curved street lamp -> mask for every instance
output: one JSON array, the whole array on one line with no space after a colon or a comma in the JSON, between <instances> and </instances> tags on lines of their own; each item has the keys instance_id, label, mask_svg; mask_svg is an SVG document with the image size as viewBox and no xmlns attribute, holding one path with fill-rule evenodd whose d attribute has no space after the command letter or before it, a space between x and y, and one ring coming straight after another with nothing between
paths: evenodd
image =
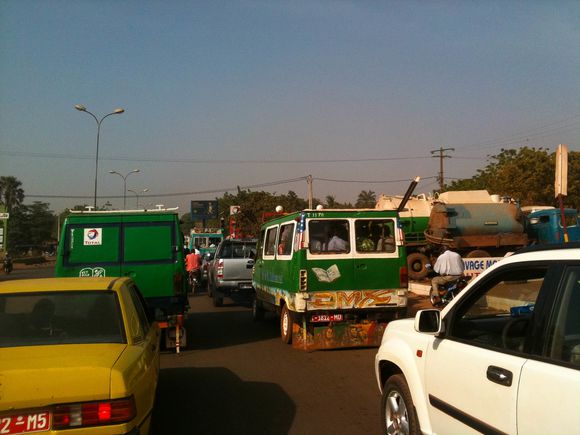
<instances>
[{"instance_id":1,"label":"curved street lamp","mask_svg":"<svg viewBox=\"0 0 580 435\"><path fill-rule=\"evenodd\" d=\"M146 189L142 189L140 192L136 192L136 191L131 189L127 189L127 191L134 193L136 197L136 207L138 210L139 206L139 194L145 193L149 191L149 189L148 188L144 188Z\"/></svg>"},{"instance_id":2,"label":"curved street lamp","mask_svg":"<svg viewBox=\"0 0 580 435\"><path fill-rule=\"evenodd\" d=\"M121 108L117 108L112 112L105 115L99 120L95 115L86 109L86 107L80 104L74 106L76 110L87 113L93 117L97 123L96 155L95 171L94 194L94 205L95 211L97 208L97 190L98 168L99 145L100 131L100 127L103 120L109 116L117 114L122 114L125 110Z\"/></svg>"},{"instance_id":3,"label":"curved street lamp","mask_svg":"<svg viewBox=\"0 0 580 435\"><path fill-rule=\"evenodd\" d=\"M128 176L134 173L139 173L141 169L135 169L125 174L127 175L122 175L122 174L116 171L109 171L110 174L116 174L123 178L124 183L123 196L123 210L127 209L126 208L126 190L127 192L126 185L126 180Z\"/></svg>"}]
</instances>

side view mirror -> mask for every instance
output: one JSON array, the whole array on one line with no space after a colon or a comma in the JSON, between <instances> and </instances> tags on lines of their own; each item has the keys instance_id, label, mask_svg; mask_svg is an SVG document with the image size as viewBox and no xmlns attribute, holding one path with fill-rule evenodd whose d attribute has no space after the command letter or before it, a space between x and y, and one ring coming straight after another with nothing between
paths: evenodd
<instances>
[{"instance_id":1,"label":"side view mirror","mask_svg":"<svg viewBox=\"0 0 580 435\"><path fill-rule=\"evenodd\" d=\"M425 310L420 310L416 313L414 327L417 332L420 332L434 335L438 335L444 332L444 324L441 318L441 312L436 309L427 309Z\"/></svg>"}]
</instances>

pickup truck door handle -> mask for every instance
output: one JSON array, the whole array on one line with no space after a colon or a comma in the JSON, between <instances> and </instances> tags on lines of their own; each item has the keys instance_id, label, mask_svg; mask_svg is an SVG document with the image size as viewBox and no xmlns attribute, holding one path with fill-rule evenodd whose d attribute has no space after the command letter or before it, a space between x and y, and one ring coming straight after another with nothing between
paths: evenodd
<instances>
[{"instance_id":1,"label":"pickup truck door handle","mask_svg":"<svg viewBox=\"0 0 580 435\"><path fill-rule=\"evenodd\" d=\"M512 386L513 375L511 371L495 366L489 366L487 370L487 376L488 380L501 385L508 386Z\"/></svg>"}]
</instances>

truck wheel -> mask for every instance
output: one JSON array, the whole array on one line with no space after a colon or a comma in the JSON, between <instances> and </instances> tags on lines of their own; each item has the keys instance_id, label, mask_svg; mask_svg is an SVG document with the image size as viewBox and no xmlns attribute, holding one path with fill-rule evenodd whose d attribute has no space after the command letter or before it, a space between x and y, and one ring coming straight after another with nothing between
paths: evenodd
<instances>
[{"instance_id":1,"label":"truck wheel","mask_svg":"<svg viewBox=\"0 0 580 435\"><path fill-rule=\"evenodd\" d=\"M252 318L254 321L258 321L263 320L264 316L264 310L259 301L258 301L256 296L254 296L252 303Z\"/></svg>"},{"instance_id":2,"label":"truck wheel","mask_svg":"<svg viewBox=\"0 0 580 435\"><path fill-rule=\"evenodd\" d=\"M213 304L215 307L219 307L223 306L223 298L216 289L213 289Z\"/></svg>"},{"instance_id":3,"label":"truck wheel","mask_svg":"<svg viewBox=\"0 0 580 435\"><path fill-rule=\"evenodd\" d=\"M428 273L426 266L429 262L429 258L425 255L421 253L416 252L411 254L407 258L407 265L409 278L416 280L420 280L426 277Z\"/></svg>"},{"instance_id":4,"label":"truck wheel","mask_svg":"<svg viewBox=\"0 0 580 435\"><path fill-rule=\"evenodd\" d=\"M286 344L290 344L292 340L292 329L293 323L290 312L286 305L283 305L280 317L280 325L281 337L282 341Z\"/></svg>"},{"instance_id":5,"label":"truck wheel","mask_svg":"<svg viewBox=\"0 0 580 435\"><path fill-rule=\"evenodd\" d=\"M466 256L466 258L473 258L490 257L490 255L487 251L479 249L478 250L474 250L469 252Z\"/></svg>"},{"instance_id":6,"label":"truck wheel","mask_svg":"<svg viewBox=\"0 0 580 435\"><path fill-rule=\"evenodd\" d=\"M411 395L406 381L403 375L399 374L390 377L385 383L383 390L381 409L381 416L383 433L388 434L405 434L416 435L420 433L418 421Z\"/></svg>"}]
</instances>

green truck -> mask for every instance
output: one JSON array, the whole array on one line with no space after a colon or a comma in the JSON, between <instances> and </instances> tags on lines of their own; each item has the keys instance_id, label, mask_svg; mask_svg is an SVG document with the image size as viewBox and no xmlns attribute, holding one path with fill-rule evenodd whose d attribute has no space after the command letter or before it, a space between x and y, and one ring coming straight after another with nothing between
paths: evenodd
<instances>
[{"instance_id":1,"label":"green truck","mask_svg":"<svg viewBox=\"0 0 580 435\"><path fill-rule=\"evenodd\" d=\"M378 345L385 327L389 321L406 315L407 301L407 282L406 251L403 234L399 224L397 211L367 209L343 210L317 209L291 213L264 223L259 238L253 276L253 284L256 293L253 303L253 316L258 321L267 310L280 315L280 330L282 341L305 350Z\"/></svg>"},{"instance_id":2,"label":"green truck","mask_svg":"<svg viewBox=\"0 0 580 435\"><path fill-rule=\"evenodd\" d=\"M183 251L183 236L180 230L177 209L165 209L163 210L125 211L92 211L72 212L64 221L58 247L55 272L58 277L106 277L127 276L134 280L150 308L155 310L156 316L166 333L166 346L178 348L186 344L185 330L182 326L183 318L188 309L187 284Z\"/></svg>"}]
</instances>

